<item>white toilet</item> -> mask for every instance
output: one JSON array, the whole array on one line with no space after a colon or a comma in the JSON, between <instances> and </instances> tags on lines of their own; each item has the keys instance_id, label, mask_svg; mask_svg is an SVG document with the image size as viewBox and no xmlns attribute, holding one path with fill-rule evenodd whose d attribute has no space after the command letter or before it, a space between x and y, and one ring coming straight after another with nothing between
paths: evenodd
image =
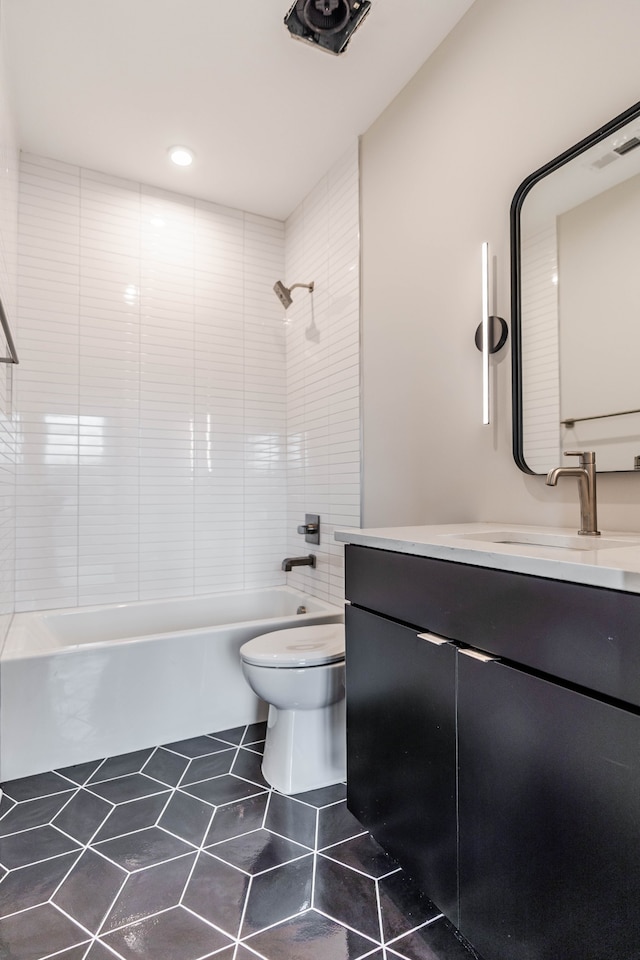
<instances>
[{"instance_id":1,"label":"white toilet","mask_svg":"<svg viewBox=\"0 0 640 960\"><path fill-rule=\"evenodd\" d=\"M346 737L344 676L345 664L345 633L343 624L330 623L281 630L261 635L245 643L240 649L243 673L254 692L270 706L262 771L267 782L284 794L294 794L340 782L346 779Z\"/></svg>"}]
</instances>

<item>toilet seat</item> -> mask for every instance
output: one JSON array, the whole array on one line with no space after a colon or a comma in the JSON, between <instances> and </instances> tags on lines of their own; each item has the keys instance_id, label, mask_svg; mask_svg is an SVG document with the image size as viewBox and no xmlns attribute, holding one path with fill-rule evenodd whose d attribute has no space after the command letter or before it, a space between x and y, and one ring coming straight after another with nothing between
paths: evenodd
<instances>
[{"instance_id":1,"label":"toilet seat","mask_svg":"<svg viewBox=\"0 0 640 960\"><path fill-rule=\"evenodd\" d=\"M325 665L343 660L345 655L345 629L342 623L329 623L274 631L254 638L241 646L240 655L244 662L258 666L277 668L296 668Z\"/></svg>"}]
</instances>

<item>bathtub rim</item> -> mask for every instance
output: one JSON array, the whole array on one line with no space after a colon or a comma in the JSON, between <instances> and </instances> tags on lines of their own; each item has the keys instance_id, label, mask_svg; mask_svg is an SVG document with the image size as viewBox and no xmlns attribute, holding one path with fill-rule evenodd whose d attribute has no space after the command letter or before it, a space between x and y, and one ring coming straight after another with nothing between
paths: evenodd
<instances>
[{"instance_id":1,"label":"bathtub rim","mask_svg":"<svg viewBox=\"0 0 640 960\"><path fill-rule=\"evenodd\" d=\"M342 622L344 618L344 608L290 586L279 585L251 590L238 590L188 597L184 596L119 603L18 612L13 615L0 649L0 663L53 655L59 656L75 654L82 650L96 650L112 648L117 645L127 645L148 643L166 638L182 636L197 637L211 632L257 625L256 636L264 626L264 632L268 632L269 625L286 621L301 625L310 624L319 618L326 622ZM96 614L107 609L133 607L137 609L166 604L213 600L223 597L233 597L257 593L277 593L289 595L299 601L299 605L310 603L317 605L316 609L302 614L291 613L239 620L232 620L193 628L177 629L85 642L63 643L44 622L46 617L62 616L77 613Z\"/></svg>"}]
</instances>

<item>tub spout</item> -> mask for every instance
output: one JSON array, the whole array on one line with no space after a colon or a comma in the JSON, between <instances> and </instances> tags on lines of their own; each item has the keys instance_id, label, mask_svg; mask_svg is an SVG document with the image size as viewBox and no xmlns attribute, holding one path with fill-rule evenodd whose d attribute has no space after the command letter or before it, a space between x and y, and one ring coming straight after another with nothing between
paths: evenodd
<instances>
[{"instance_id":1,"label":"tub spout","mask_svg":"<svg viewBox=\"0 0 640 960\"><path fill-rule=\"evenodd\" d=\"M310 553L309 555L300 557L291 557L285 558L282 562L282 570L287 572L291 571L293 567L300 566L310 566L315 569L316 565L316 556Z\"/></svg>"}]
</instances>

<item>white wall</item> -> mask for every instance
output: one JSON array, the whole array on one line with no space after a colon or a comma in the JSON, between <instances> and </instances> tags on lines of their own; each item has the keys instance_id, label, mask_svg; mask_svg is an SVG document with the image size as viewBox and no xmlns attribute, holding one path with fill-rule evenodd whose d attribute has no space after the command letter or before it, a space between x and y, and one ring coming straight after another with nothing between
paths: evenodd
<instances>
[{"instance_id":1,"label":"white wall","mask_svg":"<svg viewBox=\"0 0 640 960\"><path fill-rule=\"evenodd\" d=\"M284 266L284 226L280 223L52 161L26 156L21 165L19 279L21 360L16 400L20 421L17 509L17 610L209 593L283 583L280 562L285 550L286 493L285 346L281 312L270 287Z\"/></svg>"},{"instance_id":2,"label":"white wall","mask_svg":"<svg viewBox=\"0 0 640 960\"><path fill-rule=\"evenodd\" d=\"M16 265L18 186L18 150L10 94L5 66L5 30L0 6L0 293L14 338L18 341L16 299ZM13 365L0 364L0 646L5 633L14 602L15 537L14 517L15 471L15 427L12 401ZM6 357L4 338L0 337L0 352Z\"/></svg>"},{"instance_id":3,"label":"white wall","mask_svg":"<svg viewBox=\"0 0 640 960\"><path fill-rule=\"evenodd\" d=\"M569 480L549 489L542 478L523 475L513 463L511 451L510 361L505 353L494 368L497 393L496 417L491 427L481 426L481 361L472 339L480 317L480 243L489 239L498 263L498 312L509 318L509 207L513 194L524 177L638 99L637 38L640 33L640 4L635 0L537 0L478 0L424 67L362 138L364 481L364 525L499 519L505 521L578 525L577 491ZM602 528L640 530L640 477L633 475L599 477L599 518Z\"/></svg>"},{"instance_id":4,"label":"white wall","mask_svg":"<svg viewBox=\"0 0 640 960\"><path fill-rule=\"evenodd\" d=\"M313 295L302 289L293 291L294 302L287 312L287 396L288 486L287 552L295 556L313 553L318 557L316 571L304 566L293 570L287 581L333 603L343 603L343 545L335 543L333 534L336 526L360 526L360 403L359 380L359 197L358 152L356 143L333 167L286 222L286 284L315 282ZM317 546L308 544L295 531L307 512L321 515L321 543Z\"/></svg>"},{"instance_id":5,"label":"white wall","mask_svg":"<svg viewBox=\"0 0 640 960\"><path fill-rule=\"evenodd\" d=\"M343 600L342 547L332 541L334 526L359 523L359 394L358 159L356 143L293 214L285 224L42 158L23 155L21 166L19 261L20 365L15 403L19 414L17 516L17 610L55 608L267 586L287 582L280 565L285 555L310 552L295 530L307 511L322 514L322 536L317 569L292 572L289 581L324 599ZM288 282L316 280L314 296L297 289L288 324L271 287L278 277Z\"/></svg>"}]
</instances>

